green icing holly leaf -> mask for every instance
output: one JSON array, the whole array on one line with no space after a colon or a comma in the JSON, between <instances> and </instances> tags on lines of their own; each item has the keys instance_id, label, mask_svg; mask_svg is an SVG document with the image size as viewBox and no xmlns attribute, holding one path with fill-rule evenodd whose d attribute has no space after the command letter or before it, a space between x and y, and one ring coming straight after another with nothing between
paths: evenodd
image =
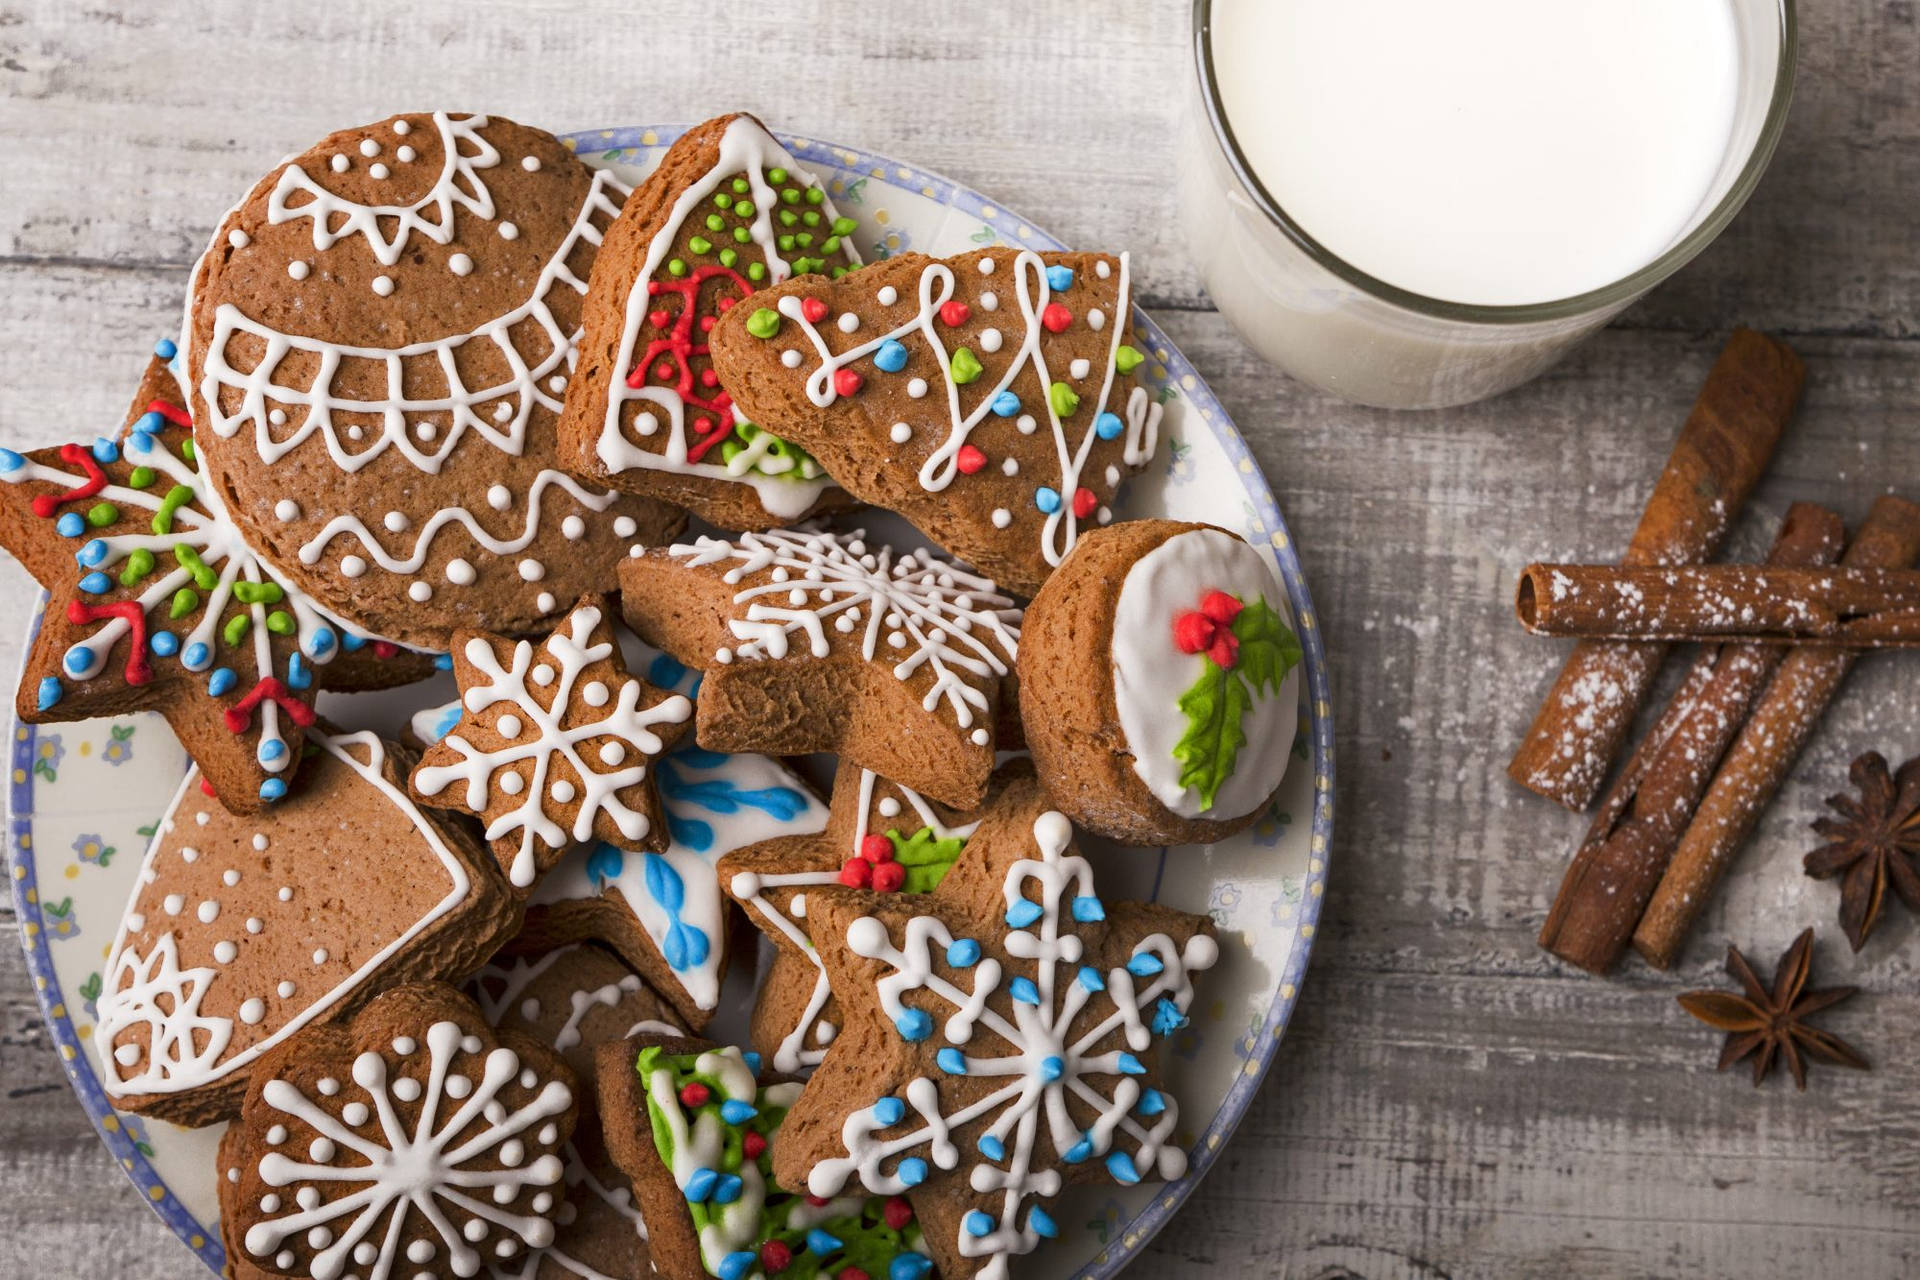
<instances>
[{"instance_id":1,"label":"green icing holly leaf","mask_svg":"<svg viewBox=\"0 0 1920 1280\"><path fill-rule=\"evenodd\" d=\"M906 878L902 887L905 892L920 893L929 892L938 886L965 846L966 838L958 836L939 838L932 827L924 827L905 838L892 829L886 833L894 848L895 860L906 869Z\"/></svg>"},{"instance_id":2,"label":"green icing holly leaf","mask_svg":"<svg viewBox=\"0 0 1920 1280\"><path fill-rule=\"evenodd\" d=\"M1297 636L1263 598L1257 597L1243 608L1230 628L1239 642L1237 662L1225 670L1203 656L1201 677L1179 698L1178 707L1187 716L1188 727L1172 752L1181 765L1180 784L1197 790L1204 808L1211 808L1221 786L1234 772L1240 748L1247 742L1243 722L1257 692L1270 696L1277 694L1286 675L1302 660L1302 649Z\"/></svg>"},{"instance_id":3,"label":"green icing holly leaf","mask_svg":"<svg viewBox=\"0 0 1920 1280\"><path fill-rule=\"evenodd\" d=\"M1301 662L1303 654L1298 637L1261 596L1246 605L1232 624L1231 630L1239 642L1239 657L1235 670L1243 674L1255 690L1277 693L1287 674Z\"/></svg>"}]
</instances>

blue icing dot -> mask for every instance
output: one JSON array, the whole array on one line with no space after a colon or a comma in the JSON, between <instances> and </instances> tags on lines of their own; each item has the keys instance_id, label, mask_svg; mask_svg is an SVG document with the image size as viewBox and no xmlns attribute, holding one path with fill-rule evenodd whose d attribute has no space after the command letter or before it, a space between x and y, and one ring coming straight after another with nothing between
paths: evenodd
<instances>
[{"instance_id":1,"label":"blue icing dot","mask_svg":"<svg viewBox=\"0 0 1920 1280\"><path fill-rule=\"evenodd\" d=\"M278 738L266 738L261 742L257 754L259 761L264 764L268 764L283 757L287 752L286 744Z\"/></svg>"},{"instance_id":2,"label":"blue icing dot","mask_svg":"<svg viewBox=\"0 0 1920 1280\"><path fill-rule=\"evenodd\" d=\"M208 692L210 696L222 696L230 692L236 687L238 680L236 673L228 668L223 667L215 670L210 674L208 681Z\"/></svg>"},{"instance_id":3,"label":"blue icing dot","mask_svg":"<svg viewBox=\"0 0 1920 1280\"><path fill-rule=\"evenodd\" d=\"M57 677L43 677L37 688L37 708L41 711L46 711L58 703L63 695L63 687Z\"/></svg>"},{"instance_id":4,"label":"blue icing dot","mask_svg":"<svg viewBox=\"0 0 1920 1280\"><path fill-rule=\"evenodd\" d=\"M1166 1108L1166 1102L1163 1095L1156 1090L1148 1089L1142 1093L1135 1109L1143 1116L1151 1117L1163 1113Z\"/></svg>"},{"instance_id":5,"label":"blue icing dot","mask_svg":"<svg viewBox=\"0 0 1920 1280\"><path fill-rule=\"evenodd\" d=\"M1113 440L1121 434L1124 424L1118 416L1110 412L1102 412L1096 417L1094 425L1095 434L1102 440Z\"/></svg>"},{"instance_id":6,"label":"blue icing dot","mask_svg":"<svg viewBox=\"0 0 1920 1280\"><path fill-rule=\"evenodd\" d=\"M818 1227L809 1230L806 1235L806 1246L809 1251L817 1255L828 1255L843 1247L843 1240Z\"/></svg>"},{"instance_id":7,"label":"blue icing dot","mask_svg":"<svg viewBox=\"0 0 1920 1280\"><path fill-rule=\"evenodd\" d=\"M102 539L97 538L87 541L76 554L76 562L81 566L90 568L99 565L105 558L108 553L107 543Z\"/></svg>"},{"instance_id":8,"label":"blue icing dot","mask_svg":"<svg viewBox=\"0 0 1920 1280\"><path fill-rule=\"evenodd\" d=\"M743 1181L737 1174L722 1174L715 1182L712 1192L712 1201L717 1204L730 1204L739 1200L743 1191Z\"/></svg>"},{"instance_id":9,"label":"blue icing dot","mask_svg":"<svg viewBox=\"0 0 1920 1280\"><path fill-rule=\"evenodd\" d=\"M1140 1174L1130 1156L1124 1151L1115 1151L1107 1157L1106 1166L1110 1174L1118 1181L1124 1184L1131 1185L1140 1182Z\"/></svg>"},{"instance_id":10,"label":"blue icing dot","mask_svg":"<svg viewBox=\"0 0 1920 1280\"><path fill-rule=\"evenodd\" d=\"M312 671L303 654L296 652L288 656L288 683L291 688L302 691L312 684Z\"/></svg>"},{"instance_id":11,"label":"blue icing dot","mask_svg":"<svg viewBox=\"0 0 1920 1280\"><path fill-rule=\"evenodd\" d=\"M313 657L318 658L330 652L334 647L336 638L332 628L321 626L315 629L308 639L306 647L309 654Z\"/></svg>"},{"instance_id":12,"label":"blue icing dot","mask_svg":"<svg viewBox=\"0 0 1920 1280\"><path fill-rule=\"evenodd\" d=\"M1092 923L1102 921L1106 918L1101 900L1093 896L1076 896L1072 902L1071 911L1073 919L1080 923Z\"/></svg>"},{"instance_id":13,"label":"blue icing dot","mask_svg":"<svg viewBox=\"0 0 1920 1280\"><path fill-rule=\"evenodd\" d=\"M1118 1056L1117 1062L1118 1068L1122 1074L1131 1075L1144 1075L1146 1071L1144 1064L1131 1052L1122 1051Z\"/></svg>"},{"instance_id":14,"label":"blue icing dot","mask_svg":"<svg viewBox=\"0 0 1920 1280\"><path fill-rule=\"evenodd\" d=\"M713 1170L708 1168L698 1168L691 1173L682 1189L685 1198L690 1202L703 1203L711 1197L720 1176Z\"/></svg>"},{"instance_id":15,"label":"blue icing dot","mask_svg":"<svg viewBox=\"0 0 1920 1280\"><path fill-rule=\"evenodd\" d=\"M751 1051L743 1051L741 1056L744 1063L757 1078L760 1073L762 1065L762 1058L759 1053Z\"/></svg>"},{"instance_id":16,"label":"blue icing dot","mask_svg":"<svg viewBox=\"0 0 1920 1280\"><path fill-rule=\"evenodd\" d=\"M84 677L94 664L94 654L83 644L75 644L63 656L63 666L69 674L78 677Z\"/></svg>"},{"instance_id":17,"label":"blue icing dot","mask_svg":"<svg viewBox=\"0 0 1920 1280\"><path fill-rule=\"evenodd\" d=\"M279 778L270 778L262 783L259 792L262 799L270 801L276 801L284 797L287 792L287 785L285 781Z\"/></svg>"},{"instance_id":18,"label":"blue icing dot","mask_svg":"<svg viewBox=\"0 0 1920 1280\"><path fill-rule=\"evenodd\" d=\"M895 339L886 339L876 350L873 360L876 367L886 372L897 373L905 367L908 359L907 349Z\"/></svg>"},{"instance_id":19,"label":"blue icing dot","mask_svg":"<svg viewBox=\"0 0 1920 1280\"><path fill-rule=\"evenodd\" d=\"M174 633L164 630L158 630L152 634L149 640L149 646L153 653L162 657L170 657L177 653L180 643L179 639Z\"/></svg>"},{"instance_id":20,"label":"blue icing dot","mask_svg":"<svg viewBox=\"0 0 1920 1280\"><path fill-rule=\"evenodd\" d=\"M22 468L25 464L25 459L23 455L11 449L0 448L0 472L11 472Z\"/></svg>"},{"instance_id":21,"label":"blue icing dot","mask_svg":"<svg viewBox=\"0 0 1920 1280\"><path fill-rule=\"evenodd\" d=\"M145 417L134 425L124 449L129 456L143 457L152 453L156 446L154 438L150 431L144 428ZM159 417L155 413L147 417Z\"/></svg>"},{"instance_id":22,"label":"blue icing dot","mask_svg":"<svg viewBox=\"0 0 1920 1280\"><path fill-rule=\"evenodd\" d=\"M1089 992L1099 992L1105 988L1105 982L1098 970L1091 966L1082 965L1076 976L1078 983Z\"/></svg>"},{"instance_id":23,"label":"blue icing dot","mask_svg":"<svg viewBox=\"0 0 1920 1280\"><path fill-rule=\"evenodd\" d=\"M1129 961L1126 967L1129 972L1138 977L1147 977L1155 975L1163 971L1164 965L1158 957L1149 952L1135 954Z\"/></svg>"},{"instance_id":24,"label":"blue icing dot","mask_svg":"<svg viewBox=\"0 0 1920 1280\"><path fill-rule=\"evenodd\" d=\"M184 666L190 670L197 671L205 669L212 656L209 646L205 642L194 641L186 647L181 660Z\"/></svg>"},{"instance_id":25,"label":"blue icing dot","mask_svg":"<svg viewBox=\"0 0 1920 1280\"><path fill-rule=\"evenodd\" d=\"M165 423L164 417L157 411L149 410L136 421L133 430L138 433L150 436L163 430Z\"/></svg>"},{"instance_id":26,"label":"blue icing dot","mask_svg":"<svg viewBox=\"0 0 1920 1280\"><path fill-rule=\"evenodd\" d=\"M1056 1055L1050 1055L1041 1062L1039 1073L1044 1081L1051 1083L1059 1080L1065 1072L1065 1064L1063 1059Z\"/></svg>"},{"instance_id":27,"label":"blue icing dot","mask_svg":"<svg viewBox=\"0 0 1920 1280\"><path fill-rule=\"evenodd\" d=\"M619 879L624 870L624 852L609 843L601 842L593 847L587 858L586 871L590 881L597 892L605 889L610 883ZM446 709L456 723L460 713L460 704L456 702Z\"/></svg>"},{"instance_id":28,"label":"blue icing dot","mask_svg":"<svg viewBox=\"0 0 1920 1280\"><path fill-rule=\"evenodd\" d=\"M76 512L65 512L57 519L55 525L56 532L61 536L71 538L80 536L87 528L84 518Z\"/></svg>"},{"instance_id":29,"label":"blue icing dot","mask_svg":"<svg viewBox=\"0 0 1920 1280\"><path fill-rule=\"evenodd\" d=\"M906 1009L895 1022L896 1028L904 1040L915 1042L926 1039L933 1031L933 1018L923 1011L915 1009Z\"/></svg>"},{"instance_id":30,"label":"blue icing dot","mask_svg":"<svg viewBox=\"0 0 1920 1280\"><path fill-rule=\"evenodd\" d=\"M1034 501L1037 508L1044 513L1053 514L1059 510L1061 503L1060 495L1051 487L1041 486L1035 492Z\"/></svg>"},{"instance_id":31,"label":"blue icing dot","mask_svg":"<svg viewBox=\"0 0 1920 1280\"><path fill-rule=\"evenodd\" d=\"M956 968L969 968L980 960L982 953L981 945L973 939L959 939L950 944L946 952L946 960L949 965Z\"/></svg>"},{"instance_id":32,"label":"blue icing dot","mask_svg":"<svg viewBox=\"0 0 1920 1280\"><path fill-rule=\"evenodd\" d=\"M1019 898L1007 910L1005 914L1006 923L1013 928L1023 928L1039 920L1044 913L1041 905L1025 898Z\"/></svg>"},{"instance_id":33,"label":"blue icing dot","mask_svg":"<svg viewBox=\"0 0 1920 1280\"><path fill-rule=\"evenodd\" d=\"M1034 1205L1029 1210L1027 1218L1027 1226L1038 1235L1044 1238L1055 1238L1058 1234L1057 1224L1040 1206Z\"/></svg>"},{"instance_id":34,"label":"blue icing dot","mask_svg":"<svg viewBox=\"0 0 1920 1280\"><path fill-rule=\"evenodd\" d=\"M742 1280L758 1263L758 1254L753 1251L737 1251L723 1256L717 1271L718 1280Z\"/></svg>"},{"instance_id":35,"label":"blue icing dot","mask_svg":"<svg viewBox=\"0 0 1920 1280\"><path fill-rule=\"evenodd\" d=\"M154 347L154 355L164 361L171 361L177 354L177 346L172 340L164 337L157 341Z\"/></svg>"},{"instance_id":36,"label":"blue icing dot","mask_svg":"<svg viewBox=\"0 0 1920 1280\"><path fill-rule=\"evenodd\" d=\"M1054 265L1046 268L1045 275L1048 286L1053 291L1057 292L1069 289L1074 281L1074 273L1071 268L1061 265Z\"/></svg>"},{"instance_id":37,"label":"blue icing dot","mask_svg":"<svg viewBox=\"0 0 1920 1280\"><path fill-rule=\"evenodd\" d=\"M925 1280L932 1272L932 1261L924 1255L916 1252L907 1252L895 1256L889 1264L887 1280Z\"/></svg>"},{"instance_id":38,"label":"blue icing dot","mask_svg":"<svg viewBox=\"0 0 1920 1280\"><path fill-rule=\"evenodd\" d=\"M910 1187L920 1185L929 1175L929 1166L925 1160L917 1157L910 1157L901 1161L896 1170L896 1174L902 1183Z\"/></svg>"},{"instance_id":39,"label":"blue icing dot","mask_svg":"<svg viewBox=\"0 0 1920 1280\"><path fill-rule=\"evenodd\" d=\"M954 1075L963 1075L967 1074L965 1055L956 1048L949 1046L940 1049L936 1055L936 1063L942 1071Z\"/></svg>"},{"instance_id":40,"label":"blue icing dot","mask_svg":"<svg viewBox=\"0 0 1920 1280\"><path fill-rule=\"evenodd\" d=\"M966 1215L962 1223L967 1233L977 1238L985 1237L992 1233L995 1227L995 1219L989 1214L980 1210L973 1210Z\"/></svg>"},{"instance_id":41,"label":"blue icing dot","mask_svg":"<svg viewBox=\"0 0 1920 1280\"><path fill-rule=\"evenodd\" d=\"M877 1123L883 1127L888 1127L900 1122L905 1116L905 1104L897 1097L887 1096L878 1100L871 1109L873 1117Z\"/></svg>"},{"instance_id":42,"label":"blue icing dot","mask_svg":"<svg viewBox=\"0 0 1920 1280\"><path fill-rule=\"evenodd\" d=\"M450 653L438 653L433 656L433 667L438 671L450 671L454 667Z\"/></svg>"},{"instance_id":43,"label":"blue icing dot","mask_svg":"<svg viewBox=\"0 0 1920 1280\"><path fill-rule=\"evenodd\" d=\"M100 572L93 572L82 577L77 584L79 589L84 592L97 595L102 594L110 590L112 585L111 579L105 574Z\"/></svg>"},{"instance_id":44,"label":"blue icing dot","mask_svg":"<svg viewBox=\"0 0 1920 1280\"><path fill-rule=\"evenodd\" d=\"M741 1099L729 1099L721 1104L720 1112L722 1119L731 1125L740 1125L758 1115L758 1107Z\"/></svg>"},{"instance_id":45,"label":"blue icing dot","mask_svg":"<svg viewBox=\"0 0 1920 1280\"><path fill-rule=\"evenodd\" d=\"M1008 990L1011 997L1017 1001L1036 1006L1040 1003L1038 991L1031 979L1023 976L1017 976L1009 983Z\"/></svg>"},{"instance_id":46,"label":"blue icing dot","mask_svg":"<svg viewBox=\"0 0 1920 1280\"><path fill-rule=\"evenodd\" d=\"M994 396L991 405L992 412L996 415L1004 418L1014 416L1020 411L1021 403L1019 396L1010 390L1003 390Z\"/></svg>"},{"instance_id":47,"label":"blue icing dot","mask_svg":"<svg viewBox=\"0 0 1920 1280\"><path fill-rule=\"evenodd\" d=\"M120 451L117 443L103 437L96 440L92 448L93 455L97 461L104 464L116 462L120 456Z\"/></svg>"},{"instance_id":48,"label":"blue icing dot","mask_svg":"<svg viewBox=\"0 0 1920 1280\"><path fill-rule=\"evenodd\" d=\"M1080 1139L1062 1155L1063 1162L1070 1164L1081 1164L1093 1154L1093 1148L1090 1138L1083 1135Z\"/></svg>"},{"instance_id":49,"label":"blue icing dot","mask_svg":"<svg viewBox=\"0 0 1920 1280\"><path fill-rule=\"evenodd\" d=\"M1188 1019L1171 999L1163 996L1155 1003L1151 1028L1154 1034L1164 1036L1187 1025Z\"/></svg>"},{"instance_id":50,"label":"blue icing dot","mask_svg":"<svg viewBox=\"0 0 1920 1280\"><path fill-rule=\"evenodd\" d=\"M997 1162L1005 1158L1005 1147L1001 1139L989 1133L981 1135L976 1144L981 1153L993 1161Z\"/></svg>"},{"instance_id":51,"label":"blue icing dot","mask_svg":"<svg viewBox=\"0 0 1920 1280\"><path fill-rule=\"evenodd\" d=\"M366 638L347 631L341 638L341 642L343 650L350 653L359 651L367 642Z\"/></svg>"}]
</instances>

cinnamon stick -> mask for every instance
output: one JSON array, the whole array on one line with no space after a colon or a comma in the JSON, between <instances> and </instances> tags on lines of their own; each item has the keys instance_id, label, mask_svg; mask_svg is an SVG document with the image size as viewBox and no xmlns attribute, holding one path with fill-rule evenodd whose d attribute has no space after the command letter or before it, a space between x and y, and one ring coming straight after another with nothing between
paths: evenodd
<instances>
[{"instance_id":1,"label":"cinnamon stick","mask_svg":"<svg viewBox=\"0 0 1920 1280\"><path fill-rule=\"evenodd\" d=\"M1781 646L1725 644L1707 647L1698 655L1680 689L1614 781L1570 865L1539 936L1541 947L1584 969L1603 974L1611 970L1624 951L1694 809L1753 701L1786 654ZM1838 514L1804 502L1790 507L1766 564L1772 566L1833 564L1845 543L1845 527Z\"/></svg>"},{"instance_id":2,"label":"cinnamon stick","mask_svg":"<svg viewBox=\"0 0 1920 1280\"><path fill-rule=\"evenodd\" d=\"M1861 651L1813 643L1789 649L1721 765L1661 879L1634 934L1633 947L1655 968L1670 968L1705 902L1781 783ZM1879 498L1841 562L1849 568L1896 568L1910 566L1920 554L1920 506L1890 495Z\"/></svg>"},{"instance_id":3,"label":"cinnamon stick","mask_svg":"<svg viewBox=\"0 0 1920 1280\"><path fill-rule=\"evenodd\" d=\"M1736 329L1716 361L1686 421L1622 560L1629 566L1699 563L1712 557L1769 461L1799 398L1804 379L1803 362L1785 344L1749 329ZM1570 655L1509 766L1508 773L1518 783L1577 811L1590 805L1667 651L1663 645L1583 641Z\"/></svg>"},{"instance_id":4,"label":"cinnamon stick","mask_svg":"<svg viewBox=\"0 0 1920 1280\"><path fill-rule=\"evenodd\" d=\"M1516 614L1533 634L1606 639L1789 644L1818 640L1852 648L1920 646L1920 571L1908 569L1785 568L1768 564L1643 568L1535 563L1523 571L1516 594Z\"/></svg>"}]
</instances>

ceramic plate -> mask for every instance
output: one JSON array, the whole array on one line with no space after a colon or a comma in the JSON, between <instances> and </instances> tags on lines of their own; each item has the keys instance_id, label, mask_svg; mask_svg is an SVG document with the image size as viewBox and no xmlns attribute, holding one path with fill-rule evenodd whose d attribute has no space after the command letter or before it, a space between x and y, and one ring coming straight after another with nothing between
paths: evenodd
<instances>
[{"instance_id":1,"label":"ceramic plate","mask_svg":"<svg viewBox=\"0 0 1920 1280\"><path fill-rule=\"evenodd\" d=\"M1191 1023L1170 1046L1191 1172L1175 1185L1075 1189L1062 1202L1062 1236L1017 1266L1027 1280L1112 1276L1141 1248L1203 1177L1257 1089L1292 1010L1320 909L1332 823L1333 745L1328 675L1319 627L1294 547L1268 486L1239 434L1204 383L1149 318L1135 310L1150 386L1166 402L1165 443L1153 470L1130 483L1118 516L1203 520L1235 528L1271 556L1287 589L1305 653L1301 724L1293 762L1277 800L1249 831L1216 846L1154 851L1091 848L1105 896L1151 898L1213 916L1223 944L1222 963L1205 977ZM221 1271L213 1155L220 1128L191 1131L113 1113L101 1091L91 1037L105 959L150 836L176 789L188 759L159 716L14 728L10 799L13 890L37 997L75 1090L115 1158L165 1222L216 1272ZM861 224L855 240L870 261L913 249L939 257L991 246L1062 249L1060 242L973 191L892 159L831 144L783 135L794 155L826 180L836 206ZM582 158L638 182L681 130L663 127L585 131L566 138ZM417 708L449 696L443 680L404 693ZM349 725L366 722L362 706L326 703L322 710ZM378 718L394 724L391 705Z\"/></svg>"}]
</instances>

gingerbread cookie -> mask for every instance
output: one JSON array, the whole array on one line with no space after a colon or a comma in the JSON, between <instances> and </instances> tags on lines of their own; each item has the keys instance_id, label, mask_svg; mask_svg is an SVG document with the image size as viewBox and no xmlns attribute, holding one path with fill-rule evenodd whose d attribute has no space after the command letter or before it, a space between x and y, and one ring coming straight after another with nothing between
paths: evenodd
<instances>
[{"instance_id":1,"label":"gingerbread cookie","mask_svg":"<svg viewBox=\"0 0 1920 1280\"><path fill-rule=\"evenodd\" d=\"M848 766L836 774L829 823L819 834L781 837L748 846L719 860L719 882L778 950L754 1006L751 1043L782 1075L808 1071L819 1064L843 1021L808 931L807 897L816 888L839 885L893 892L923 893L937 887L977 825L976 814L958 814L870 771ZM1005 765L995 780L1031 773L1026 765Z\"/></svg>"},{"instance_id":2,"label":"gingerbread cookie","mask_svg":"<svg viewBox=\"0 0 1920 1280\"><path fill-rule=\"evenodd\" d=\"M405 755L370 733L339 734L315 728L297 791L281 805L254 816L234 816L204 794L199 773L190 770L144 859L138 883L107 958L95 1032L102 1086L116 1107L191 1126L233 1116L257 1062L306 1025L344 1018L385 988L400 982L465 977L515 930L518 909L487 853L463 828L418 809L404 789Z\"/></svg>"},{"instance_id":3,"label":"gingerbread cookie","mask_svg":"<svg viewBox=\"0 0 1920 1280\"><path fill-rule=\"evenodd\" d=\"M1135 375L1144 357L1130 341L1132 299L1127 255L1041 253L995 246L941 261L907 253L837 282L802 278L766 292L723 316L710 337L715 365L743 414L814 452L840 484L858 498L899 512L951 552L1017 592L1035 592L1084 530L1106 522L1124 477L1145 467L1156 451L1162 409Z\"/></svg>"},{"instance_id":4,"label":"gingerbread cookie","mask_svg":"<svg viewBox=\"0 0 1920 1280\"><path fill-rule=\"evenodd\" d=\"M650 1249L655 1268L669 1280L764 1280L776 1276L882 1280L929 1280L932 1271L915 1210L903 1197L853 1194L822 1201L788 1191L771 1181L768 1150L802 1087L790 1081L760 1081L758 1056L692 1041L645 1038L602 1048L597 1080L607 1147L632 1180L651 1229Z\"/></svg>"},{"instance_id":5,"label":"gingerbread cookie","mask_svg":"<svg viewBox=\"0 0 1920 1280\"><path fill-rule=\"evenodd\" d=\"M564 1189L561 1153L573 1129L577 1083L560 1058L530 1037L493 1032L470 1000L439 983L395 988L370 1004L346 1026L309 1028L262 1060L239 1118L222 1139L219 1158L221 1227L229 1256L258 1275L363 1278L472 1277L488 1264L510 1266L553 1241Z\"/></svg>"},{"instance_id":6,"label":"gingerbread cookie","mask_svg":"<svg viewBox=\"0 0 1920 1280\"><path fill-rule=\"evenodd\" d=\"M1018 779L1001 791L938 888L918 896L826 887L809 893L805 914L846 1023L788 1117L773 1152L776 1180L818 1196L916 1193L929 1251L942 1277L1006 1277L1008 1257L1030 1251L1057 1229L1045 1205L1069 1179L1176 1179L1186 1170L1184 1153L1171 1144L1178 1107L1159 1085L1153 1046L1186 1024L1194 976L1219 958L1209 920L1162 906L1101 900L1088 863L1073 850L1071 826L1032 779Z\"/></svg>"},{"instance_id":7,"label":"gingerbread cookie","mask_svg":"<svg viewBox=\"0 0 1920 1280\"><path fill-rule=\"evenodd\" d=\"M593 259L625 192L609 174L592 172L552 135L502 119L436 112L408 114L334 134L273 170L223 219L194 273L184 381L192 388L196 442L244 534L285 581L369 633L428 650L445 650L457 629L526 633L606 582L629 544L669 538L685 519L675 508L582 486L562 470L556 430Z\"/></svg>"},{"instance_id":8,"label":"gingerbread cookie","mask_svg":"<svg viewBox=\"0 0 1920 1280\"><path fill-rule=\"evenodd\" d=\"M642 637L680 660L707 669L698 709L696 739L710 749L798 754L831 750L856 766L875 769L926 795L963 809L979 803L994 763L996 713L1018 652L1020 611L988 581L928 551L905 552L867 544L862 533L777 530L653 549L622 564L623 616Z\"/></svg>"},{"instance_id":9,"label":"gingerbread cookie","mask_svg":"<svg viewBox=\"0 0 1920 1280\"><path fill-rule=\"evenodd\" d=\"M1248 826L1265 810L1287 770L1297 724L1301 652L1284 589L1264 556L1238 536L1207 525L1147 519L1089 534L1031 604L1023 644L1025 733L1040 775L1061 810L1090 830L1135 845L1213 843Z\"/></svg>"},{"instance_id":10,"label":"gingerbread cookie","mask_svg":"<svg viewBox=\"0 0 1920 1280\"><path fill-rule=\"evenodd\" d=\"M664 850L668 841L650 764L681 734L694 709L688 699L628 675L602 601L584 599L541 644L484 634L458 634L453 661L465 715L423 757L411 778L412 791L424 802L474 813L486 824L486 835L514 887L526 890L572 846L596 837L632 849Z\"/></svg>"},{"instance_id":11,"label":"gingerbread cookie","mask_svg":"<svg viewBox=\"0 0 1920 1280\"><path fill-rule=\"evenodd\" d=\"M287 793L318 688L376 687L421 678L429 667L420 657L399 658L335 623L313 599L284 581L247 546L199 459L169 362L178 355L173 342L161 341L151 358L123 430L115 436L22 454L0 448L0 543L15 554L52 596L24 667L15 705L23 722L68 721L152 709L161 712L223 802L237 812L254 812Z\"/></svg>"},{"instance_id":12,"label":"gingerbread cookie","mask_svg":"<svg viewBox=\"0 0 1920 1280\"><path fill-rule=\"evenodd\" d=\"M714 370L707 339L718 318L756 291L801 273L843 274L860 263L849 236L856 224L836 214L824 190L752 116L738 113L698 125L678 139L607 232L587 294L579 367L570 383L560 433L570 470L593 481L681 505L723 529L759 529L791 523L824 508L848 505L812 455L741 417Z\"/></svg>"}]
</instances>

